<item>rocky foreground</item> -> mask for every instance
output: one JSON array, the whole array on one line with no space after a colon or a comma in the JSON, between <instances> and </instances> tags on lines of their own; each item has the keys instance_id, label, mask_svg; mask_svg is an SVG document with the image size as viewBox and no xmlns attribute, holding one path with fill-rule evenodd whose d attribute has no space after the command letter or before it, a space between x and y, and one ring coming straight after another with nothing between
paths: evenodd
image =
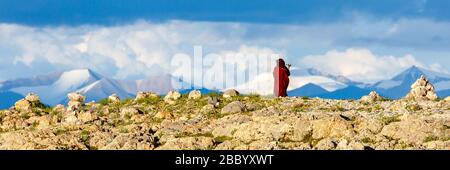
<instances>
[{"instance_id":1,"label":"rocky foreground","mask_svg":"<svg viewBox=\"0 0 450 170\"><path fill-rule=\"evenodd\" d=\"M85 97L78 93L68 94L70 101L67 106L59 105L53 108L47 107L41 103L37 95L31 94L19 101L11 109L0 111L0 149L98 150L136 149L141 150L178 150L182 149L209 150L248 150L291 149L299 150L322 149L366 150L373 149L380 150L403 149L450 149L450 99L438 99L434 94L432 85L424 78L420 79L413 86L410 94L401 100L386 100L375 92L358 100L330 100L315 98L268 98L255 95L241 95L236 91L230 90L221 95L217 94L202 95L199 91L193 91L185 96L173 90L165 96L159 96L153 93L139 93L135 99L120 100L115 94L98 103L84 103Z\"/></svg>"}]
</instances>

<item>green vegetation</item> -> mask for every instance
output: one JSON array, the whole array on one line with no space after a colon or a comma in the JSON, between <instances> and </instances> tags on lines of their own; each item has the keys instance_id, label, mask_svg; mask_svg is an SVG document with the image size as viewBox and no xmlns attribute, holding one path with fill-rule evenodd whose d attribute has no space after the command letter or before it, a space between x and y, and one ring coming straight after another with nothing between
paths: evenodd
<instances>
[{"instance_id":1,"label":"green vegetation","mask_svg":"<svg viewBox=\"0 0 450 170\"><path fill-rule=\"evenodd\" d=\"M384 124L384 125L388 125L394 122L398 122L402 120L400 120L398 115L395 116L383 116L382 115L381 120Z\"/></svg>"},{"instance_id":2,"label":"green vegetation","mask_svg":"<svg viewBox=\"0 0 450 170\"><path fill-rule=\"evenodd\" d=\"M218 143L219 144L224 142L228 140L232 140L233 138L232 137L224 136L219 136L214 138L215 143Z\"/></svg>"},{"instance_id":3,"label":"green vegetation","mask_svg":"<svg viewBox=\"0 0 450 170\"><path fill-rule=\"evenodd\" d=\"M377 142L376 141L370 138L366 137L362 139L361 138L361 142L368 144L372 144Z\"/></svg>"},{"instance_id":4,"label":"green vegetation","mask_svg":"<svg viewBox=\"0 0 450 170\"><path fill-rule=\"evenodd\" d=\"M423 142L425 143L428 142L435 141L439 140L439 137L435 136L427 136L424 140Z\"/></svg>"}]
</instances>

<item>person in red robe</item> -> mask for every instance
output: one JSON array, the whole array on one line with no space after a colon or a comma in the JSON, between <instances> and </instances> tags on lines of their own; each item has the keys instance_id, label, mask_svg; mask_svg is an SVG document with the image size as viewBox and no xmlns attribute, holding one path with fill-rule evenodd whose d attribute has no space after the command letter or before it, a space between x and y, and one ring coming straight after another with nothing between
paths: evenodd
<instances>
[{"instance_id":1,"label":"person in red robe","mask_svg":"<svg viewBox=\"0 0 450 170\"><path fill-rule=\"evenodd\" d=\"M274 69L273 73L274 79L274 95L277 97L286 97L287 95L287 89L289 84L289 80L290 72L288 67L286 67L285 61L282 59L278 59L277 61L277 65Z\"/></svg>"}]
</instances>

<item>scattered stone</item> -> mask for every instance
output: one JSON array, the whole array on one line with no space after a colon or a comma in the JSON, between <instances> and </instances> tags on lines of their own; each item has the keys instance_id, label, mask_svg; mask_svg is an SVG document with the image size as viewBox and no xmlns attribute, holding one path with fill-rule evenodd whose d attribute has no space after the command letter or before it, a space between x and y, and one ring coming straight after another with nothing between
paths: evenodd
<instances>
[{"instance_id":1,"label":"scattered stone","mask_svg":"<svg viewBox=\"0 0 450 170\"><path fill-rule=\"evenodd\" d=\"M243 104L239 101L235 101L230 103L229 104L222 108L221 113L224 114L228 114L241 113L245 111L245 105Z\"/></svg>"},{"instance_id":2,"label":"scattered stone","mask_svg":"<svg viewBox=\"0 0 450 170\"><path fill-rule=\"evenodd\" d=\"M120 114L121 118L131 118L131 117L140 113L138 109L133 108L129 107L125 107L127 108L122 108Z\"/></svg>"},{"instance_id":3,"label":"scattered stone","mask_svg":"<svg viewBox=\"0 0 450 170\"><path fill-rule=\"evenodd\" d=\"M69 111L73 111L80 110L83 105L86 98L86 97L81 94L82 93L76 92L72 92L74 93L69 93L68 96L69 99L68 106L67 110Z\"/></svg>"},{"instance_id":4,"label":"scattered stone","mask_svg":"<svg viewBox=\"0 0 450 170\"><path fill-rule=\"evenodd\" d=\"M160 150L187 150L205 150L212 147L214 145L214 141L212 138L208 137L185 137L181 138L172 138L168 140L165 144L155 149Z\"/></svg>"},{"instance_id":5,"label":"scattered stone","mask_svg":"<svg viewBox=\"0 0 450 170\"><path fill-rule=\"evenodd\" d=\"M34 93L28 93L26 97L25 96L25 100L26 100L32 103L36 103L40 102L40 100L39 96Z\"/></svg>"},{"instance_id":6,"label":"scattered stone","mask_svg":"<svg viewBox=\"0 0 450 170\"><path fill-rule=\"evenodd\" d=\"M172 104L174 104L176 100L178 100L181 96L181 94L177 91L169 91L167 95L164 97L164 101L167 103Z\"/></svg>"},{"instance_id":7,"label":"scattered stone","mask_svg":"<svg viewBox=\"0 0 450 170\"><path fill-rule=\"evenodd\" d=\"M92 114L89 112L80 112L82 113L78 113L77 118L78 119L84 123L89 122L93 120L94 120L94 118L93 114Z\"/></svg>"},{"instance_id":8,"label":"scattered stone","mask_svg":"<svg viewBox=\"0 0 450 170\"><path fill-rule=\"evenodd\" d=\"M435 89L434 87L425 76L422 75L416 82L412 84L411 89L411 91L407 94L405 98L407 99L422 100L436 100L438 97L436 93L435 94Z\"/></svg>"},{"instance_id":9,"label":"scattered stone","mask_svg":"<svg viewBox=\"0 0 450 170\"><path fill-rule=\"evenodd\" d=\"M112 94L112 95L108 97L108 100L113 103L119 103L120 101L120 99L118 95L116 94Z\"/></svg>"},{"instance_id":10,"label":"scattered stone","mask_svg":"<svg viewBox=\"0 0 450 170\"><path fill-rule=\"evenodd\" d=\"M226 90L223 95L224 98L230 98L236 96L240 95L239 94L239 92L237 90L233 89L228 89L230 90Z\"/></svg>"},{"instance_id":11,"label":"scattered stone","mask_svg":"<svg viewBox=\"0 0 450 170\"><path fill-rule=\"evenodd\" d=\"M138 92L136 96L135 100L139 100L147 98L157 98L159 97L158 94L157 94L153 92Z\"/></svg>"},{"instance_id":12,"label":"scattered stone","mask_svg":"<svg viewBox=\"0 0 450 170\"><path fill-rule=\"evenodd\" d=\"M215 110L215 106L211 104L206 104L208 105L203 106L201 110L202 113L209 114L213 113Z\"/></svg>"},{"instance_id":13,"label":"scattered stone","mask_svg":"<svg viewBox=\"0 0 450 170\"><path fill-rule=\"evenodd\" d=\"M28 100L22 99L18 101L15 104L14 108L19 111L30 111L32 109L31 104Z\"/></svg>"},{"instance_id":14,"label":"scattered stone","mask_svg":"<svg viewBox=\"0 0 450 170\"><path fill-rule=\"evenodd\" d=\"M200 91L198 90L193 90L189 93L188 98L189 99L195 99L193 100L201 98L202 95Z\"/></svg>"},{"instance_id":15,"label":"scattered stone","mask_svg":"<svg viewBox=\"0 0 450 170\"><path fill-rule=\"evenodd\" d=\"M69 99L69 101L75 101L79 102L84 103L86 98L85 96L78 92L73 92L71 93L70 93L67 95Z\"/></svg>"},{"instance_id":16,"label":"scattered stone","mask_svg":"<svg viewBox=\"0 0 450 170\"><path fill-rule=\"evenodd\" d=\"M364 96L360 99L363 102L369 103L373 103L377 101L382 101L383 99L384 98L380 96L376 91L373 91L368 94L370 95Z\"/></svg>"},{"instance_id":17,"label":"scattered stone","mask_svg":"<svg viewBox=\"0 0 450 170\"><path fill-rule=\"evenodd\" d=\"M168 112L162 112L164 111L160 112L157 113L157 115L156 113L154 117L160 119L169 119L173 118L172 114Z\"/></svg>"}]
</instances>

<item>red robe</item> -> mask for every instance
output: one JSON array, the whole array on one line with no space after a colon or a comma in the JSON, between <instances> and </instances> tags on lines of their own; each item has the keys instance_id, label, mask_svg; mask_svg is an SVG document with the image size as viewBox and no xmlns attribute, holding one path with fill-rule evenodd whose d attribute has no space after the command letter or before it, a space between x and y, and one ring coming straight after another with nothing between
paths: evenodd
<instances>
[{"instance_id":1,"label":"red robe","mask_svg":"<svg viewBox=\"0 0 450 170\"><path fill-rule=\"evenodd\" d=\"M286 97L287 95L287 90L289 83L289 73L290 75L288 68L284 67L280 67L278 66L274 68L274 70L273 75L275 80L274 83L274 95L277 97Z\"/></svg>"}]
</instances>

